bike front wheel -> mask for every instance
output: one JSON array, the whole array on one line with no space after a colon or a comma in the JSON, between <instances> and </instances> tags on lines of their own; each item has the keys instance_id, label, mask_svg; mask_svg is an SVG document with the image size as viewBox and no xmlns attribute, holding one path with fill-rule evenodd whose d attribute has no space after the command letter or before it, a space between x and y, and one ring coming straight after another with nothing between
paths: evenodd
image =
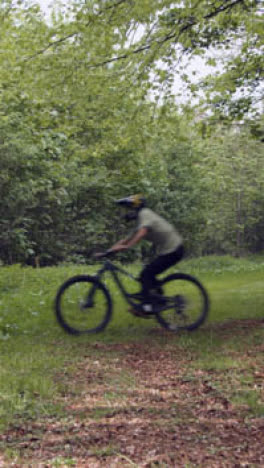
<instances>
[{"instance_id":1,"label":"bike front wheel","mask_svg":"<svg viewBox=\"0 0 264 468\"><path fill-rule=\"evenodd\" d=\"M106 326L110 320L112 315L112 303L110 295L108 291L104 285L94 277L86 275L78 275L67 280L58 290L55 301L55 312L58 323L63 327L66 332L77 335L88 333L94 333L102 331Z\"/></svg>"},{"instance_id":2,"label":"bike front wheel","mask_svg":"<svg viewBox=\"0 0 264 468\"><path fill-rule=\"evenodd\" d=\"M160 324L165 328L172 331L184 330L193 330L202 325L208 316L209 304L209 299L206 290L198 280L190 275L180 273L176 273L165 278L160 284L163 291L163 305L157 307L156 317Z\"/></svg>"}]
</instances>

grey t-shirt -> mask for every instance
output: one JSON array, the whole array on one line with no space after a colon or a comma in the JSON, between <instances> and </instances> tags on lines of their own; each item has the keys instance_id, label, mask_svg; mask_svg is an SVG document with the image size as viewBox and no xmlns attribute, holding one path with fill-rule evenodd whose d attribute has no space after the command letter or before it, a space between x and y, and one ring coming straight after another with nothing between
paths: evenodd
<instances>
[{"instance_id":1,"label":"grey t-shirt","mask_svg":"<svg viewBox=\"0 0 264 468\"><path fill-rule=\"evenodd\" d=\"M146 236L146 239L152 242L155 246L157 250L158 255L165 255L170 253L177 249L182 243L182 238L175 228L168 222L162 217L157 214L148 208L142 208L139 212L138 218L138 222L137 231L141 228L145 227L149 230Z\"/></svg>"}]
</instances>

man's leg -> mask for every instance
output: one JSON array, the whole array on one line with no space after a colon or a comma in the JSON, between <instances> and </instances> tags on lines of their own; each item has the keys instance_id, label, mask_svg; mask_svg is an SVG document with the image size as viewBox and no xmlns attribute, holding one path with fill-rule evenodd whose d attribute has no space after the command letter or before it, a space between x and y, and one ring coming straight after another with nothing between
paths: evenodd
<instances>
[{"instance_id":1,"label":"man's leg","mask_svg":"<svg viewBox=\"0 0 264 468\"><path fill-rule=\"evenodd\" d=\"M152 262L143 269L140 276L140 280L142 284L142 294L147 298L150 290L155 288L157 283L156 279L156 275L160 274L170 267L174 265L182 259L184 252L183 246L180 246L174 251L166 255L159 256Z\"/></svg>"}]
</instances>

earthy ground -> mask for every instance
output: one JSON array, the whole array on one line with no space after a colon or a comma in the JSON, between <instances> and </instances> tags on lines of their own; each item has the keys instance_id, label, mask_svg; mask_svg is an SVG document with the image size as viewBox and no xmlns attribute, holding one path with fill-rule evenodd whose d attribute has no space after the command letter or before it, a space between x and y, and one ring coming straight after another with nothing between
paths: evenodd
<instances>
[{"instance_id":1,"label":"earthy ground","mask_svg":"<svg viewBox=\"0 0 264 468\"><path fill-rule=\"evenodd\" d=\"M233 467L264 467L264 418L253 414L248 405L233 402L235 390L239 393L239 384L250 368L252 379L250 386L263 390L263 344L257 344L246 350L229 352L228 357L236 361L242 358L246 365L241 368L211 369L198 369L195 351L181 349L164 334L164 343L153 347L154 335L144 344L101 344L87 345L86 354L76 369L69 388L63 397L67 413L34 421L17 421L1 438L12 457L3 466L50 467L54 466L101 467L200 467L204 468ZM218 332L228 338L235 333L241 336L264 324L247 321L246 327L234 322L232 328L223 326ZM65 373L56 377L64 383L69 377Z\"/></svg>"}]
</instances>

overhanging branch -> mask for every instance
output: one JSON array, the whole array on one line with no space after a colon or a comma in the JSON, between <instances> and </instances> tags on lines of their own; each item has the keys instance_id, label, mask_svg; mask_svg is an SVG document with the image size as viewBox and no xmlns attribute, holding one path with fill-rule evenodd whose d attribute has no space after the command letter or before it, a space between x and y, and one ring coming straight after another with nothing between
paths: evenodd
<instances>
[{"instance_id":1,"label":"overhanging branch","mask_svg":"<svg viewBox=\"0 0 264 468\"><path fill-rule=\"evenodd\" d=\"M172 32L161 39L154 40L145 45L144 45L126 53L90 65L88 68L93 68L106 65L117 61L126 59L133 55L138 54L144 51L149 50L155 43L159 47L165 43L173 39L178 40L183 33L190 29L194 26L198 24L198 21L192 20L187 24L183 26L177 31ZM225 2L213 11L203 17L204 20L211 19L221 13L231 9L240 4L244 3L244 0L234 0L228 3ZM255 2L257 5L257 0Z\"/></svg>"},{"instance_id":2,"label":"overhanging branch","mask_svg":"<svg viewBox=\"0 0 264 468\"><path fill-rule=\"evenodd\" d=\"M125 53L91 64L86 68L94 68L104 66L111 63L126 59L135 55L151 49L155 44L159 47L171 40L179 40L182 34L196 26L199 22L192 17L188 19L188 23L182 26L176 31L171 32L162 38L151 40L146 44L136 48L133 50L129 50ZM224 12L229 11L240 4L245 6L245 0L227 0L208 14L204 15L203 20L209 20ZM76 36L80 33L76 31L48 44L47 46L23 60L27 62L44 53L51 48L56 47L71 38ZM128 0L119 0L113 5L106 7L97 13L101 15L105 10L119 6L125 3ZM260 0L254 0L253 5L257 6Z\"/></svg>"}]
</instances>

